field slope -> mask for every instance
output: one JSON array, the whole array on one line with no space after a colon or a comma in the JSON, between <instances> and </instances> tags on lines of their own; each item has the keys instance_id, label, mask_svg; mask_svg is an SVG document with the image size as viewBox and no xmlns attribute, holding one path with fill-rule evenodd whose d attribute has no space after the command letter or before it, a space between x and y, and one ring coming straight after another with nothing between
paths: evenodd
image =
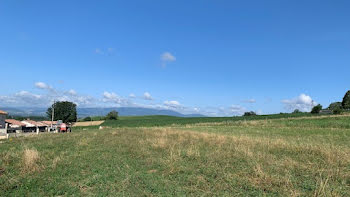
<instances>
[{"instance_id":1,"label":"field slope","mask_svg":"<svg viewBox=\"0 0 350 197\"><path fill-rule=\"evenodd\" d=\"M126 127L126 125L100 130L92 128L76 129L71 134L45 134L32 137L14 139L0 143L0 196L21 195L40 196L65 195L104 196L143 196L198 195L211 196L215 195L244 196L350 196L350 116L337 116L335 117L313 117L274 119L194 122L190 124L178 124L167 122L167 126L154 123L157 127L150 125Z\"/></svg>"}]
</instances>

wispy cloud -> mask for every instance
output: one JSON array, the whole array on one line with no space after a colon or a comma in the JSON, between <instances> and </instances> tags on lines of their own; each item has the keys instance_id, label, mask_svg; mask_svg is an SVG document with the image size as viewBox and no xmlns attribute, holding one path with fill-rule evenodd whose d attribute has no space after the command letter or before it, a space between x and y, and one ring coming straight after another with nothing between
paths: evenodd
<instances>
[{"instance_id":1,"label":"wispy cloud","mask_svg":"<svg viewBox=\"0 0 350 197\"><path fill-rule=\"evenodd\" d=\"M129 94L129 98L136 98L136 95L134 93L130 93L132 94Z\"/></svg>"},{"instance_id":2,"label":"wispy cloud","mask_svg":"<svg viewBox=\"0 0 350 197\"><path fill-rule=\"evenodd\" d=\"M115 49L110 47L105 49L97 48L94 50L95 54L104 55L109 55L107 56L112 55L115 53Z\"/></svg>"},{"instance_id":3,"label":"wispy cloud","mask_svg":"<svg viewBox=\"0 0 350 197\"><path fill-rule=\"evenodd\" d=\"M181 106L180 102L176 101L172 100L174 101L164 101L163 105L170 108L177 109L182 108L182 104Z\"/></svg>"},{"instance_id":4,"label":"wispy cloud","mask_svg":"<svg viewBox=\"0 0 350 197\"><path fill-rule=\"evenodd\" d=\"M165 53L161 54L161 57L162 67L166 67L168 63L176 61L176 57L169 52L163 52Z\"/></svg>"},{"instance_id":5,"label":"wispy cloud","mask_svg":"<svg viewBox=\"0 0 350 197\"><path fill-rule=\"evenodd\" d=\"M80 107L142 107L156 109L162 109L173 110L185 114L202 114L208 116L227 116L242 115L245 111L249 111L244 107L239 105L235 105L224 107L196 107L184 105L177 100L171 100L159 101L155 100L149 92L145 92L139 100L132 92L130 95L123 97L112 91L104 91L99 98L87 95L82 95L73 89L63 90L59 90L50 85L43 82L37 82L33 85L40 90L49 90L39 93L22 90L12 95L0 95L0 106L15 107L49 107L54 101L68 101L76 103ZM290 101L283 101L288 104L293 103Z\"/></svg>"},{"instance_id":6,"label":"wispy cloud","mask_svg":"<svg viewBox=\"0 0 350 197\"><path fill-rule=\"evenodd\" d=\"M256 100L254 99L248 99L243 101L245 103L256 103Z\"/></svg>"}]
</instances>

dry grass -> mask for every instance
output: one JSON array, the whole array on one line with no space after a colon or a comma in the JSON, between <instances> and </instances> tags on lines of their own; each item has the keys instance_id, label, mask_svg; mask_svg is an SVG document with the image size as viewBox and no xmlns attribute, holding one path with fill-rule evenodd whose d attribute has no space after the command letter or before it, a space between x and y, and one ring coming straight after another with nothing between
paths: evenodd
<instances>
[{"instance_id":1,"label":"dry grass","mask_svg":"<svg viewBox=\"0 0 350 197\"><path fill-rule=\"evenodd\" d=\"M161 149L167 152L167 157L162 158L164 163L168 166L167 170L163 172L164 176L178 173L183 170L182 164L188 160L203 158L207 161L206 165L200 168L216 167L216 165L225 166L223 169L217 168L217 172L228 177L239 177L252 185L265 191L273 191L277 188L281 189L284 194L291 196L298 196L303 193L298 189L297 183L291 179L291 172L298 171L309 174L318 174L322 172L321 176L314 180L316 183L314 192L315 196L337 196L336 192L332 190L329 183L332 179L333 184L339 180L345 180L350 178L350 174L346 167L350 165L350 153L348 149L344 150L336 146L325 146L322 144L306 144L295 141L288 141L282 138L272 139L265 137L237 136L233 136L211 133L204 133L178 130L180 129L158 128L144 130L143 139L139 141L143 146L150 147L145 153L147 155L154 151L153 148L157 149ZM233 171L226 171L225 168L232 169L232 166L236 159L244 160L248 161L245 171L238 174ZM221 184L216 186L221 189L227 189L223 181Z\"/></svg>"},{"instance_id":2,"label":"dry grass","mask_svg":"<svg viewBox=\"0 0 350 197\"><path fill-rule=\"evenodd\" d=\"M83 126L97 126L102 124L103 123L105 122L103 121L89 121L85 122L78 122L74 123L73 127L74 125L74 127Z\"/></svg>"},{"instance_id":3,"label":"dry grass","mask_svg":"<svg viewBox=\"0 0 350 197\"><path fill-rule=\"evenodd\" d=\"M22 171L25 172L31 172L38 171L40 168L38 163L40 158L39 152L37 150L33 149L26 149L23 151L22 162Z\"/></svg>"}]
</instances>

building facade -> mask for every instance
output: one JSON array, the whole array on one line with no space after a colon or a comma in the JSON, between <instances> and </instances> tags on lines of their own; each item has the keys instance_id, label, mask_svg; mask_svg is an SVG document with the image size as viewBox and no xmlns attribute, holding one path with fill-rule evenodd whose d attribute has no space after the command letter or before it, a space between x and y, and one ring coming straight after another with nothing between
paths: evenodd
<instances>
[{"instance_id":1,"label":"building facade","mask_svg":"<svg viewBox=\"0 0 350 197\"><path fill-rule=\"evenodd\" d=\"M6 125L5 121L7 114L7 112L0 110L0 133L6 133Z\"/></svg>"}]
</instances>

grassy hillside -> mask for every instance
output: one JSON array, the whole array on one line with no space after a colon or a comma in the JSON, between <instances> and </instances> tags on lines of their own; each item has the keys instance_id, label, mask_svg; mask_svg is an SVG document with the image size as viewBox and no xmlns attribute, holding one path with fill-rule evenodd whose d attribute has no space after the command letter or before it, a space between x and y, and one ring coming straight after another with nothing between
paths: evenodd
<instances>
[{"instance_id":1,"label":"grassy hillside","mask_svg":"<svg viewBox=\"0 0 350 197\"><path fill-rule=\"evenodd\" d=\"M319 115L315 115L308 113L297 113L295 114L279 114L267 115L251 116L245 117L241 116L233 117L185 117L163 116L137 116L119 117L119 120L116 121L112 120L108 120L103 123L103 126L116 127L145 127L162 126L179 125L183 125L201 123L227 122L247 120L258 120L273 119L303 117L308 117L321 116Z\"/></svg>"},{"instance_id":2,"label":"grassy hillside","mask_svg":"<svg viewBox=\"0 0 350 197\"><path fill-rule=\"evenodd\" d=\"M301 117L294 119L273 119L228 121L218 118L219 122L203 122L192 124L163 127L146 127L140 128L128 127L99 130L91 128L80 129L68 134L45 134L37 136L2 141L0 145L0 196L16 195L43 196L63 195L104 196L119 196L186 195L203 196L224 195L251 196L350 196L350 117L345 116L337 117ZM124 118L123 121L131 121L139 118ZM166 121L174 117L157 117ZM156 117L147 117L151 120Z\"/></svg>"}]
</instances>

